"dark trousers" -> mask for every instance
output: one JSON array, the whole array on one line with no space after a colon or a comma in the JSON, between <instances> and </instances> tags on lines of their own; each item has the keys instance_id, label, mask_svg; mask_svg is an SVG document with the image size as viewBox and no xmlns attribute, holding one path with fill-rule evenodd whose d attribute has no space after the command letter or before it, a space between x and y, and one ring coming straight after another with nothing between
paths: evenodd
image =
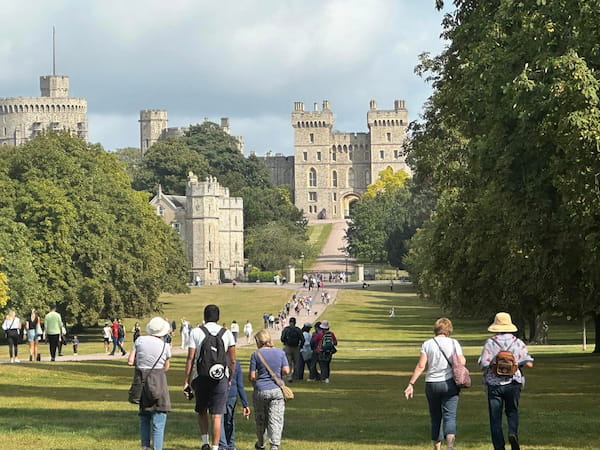
<instances>
[{"instance_id":1,"label":"dark trousers","mask_svg":"<svg viewBox=\"0 0 600 450\"><path fill-rule=\"evenodd\" d=\"M325 360L323 360L319 359L318 361L321 372L320 377L323 380L328 379L330 376L330 369L331 359Z\"/></svg>"},{"instance_id":2,"label":"dark trousers","mask_svg":"<svg viewBox=\"0 0 600 450\"><path fill-rule=\"evenodd\" d=\"M320 374L318 373L317 366L318 358L317 360L317 355L318 354L314 353L309 361L309 378L313 380L320 380Z\"/></svg>"},{"instance_id":3,"label":"dark trousers","mask_svg":"<svg viewBox=\"0 0 600 450\"><path fill-rule=\"evenodd\" d=\"M47 337L49 344L51 359L52 360L54 360L56 356L56 353L58 346L60 338L60 334L48 334Z\"/></svg>"},{"instance_id":4,"label":"dark trousers","mask_svg":"<svg viewBox=\"0 0 600 450\"><path fill-rule=\"evenodd\" d=\"M514 382L510 384L494 386L490 385L487 386L488 394L488 402L492 442L495 450L505 450L505 441L502 426L502 422L503 408L506 414L508 426L508 435L518 435L518 431L519 419L518 410L521 388L521 384Z\"/></svg>"},{"instance_id":5,"label":"dark trousers","mask_svg":"<svg viewBox=\"0 0 600 450\"><path fill-rule=\"evenodd\" d=\"M111 353L109 354L114 355L115 351L117 348L117 347L121 350L122 354L124 354L126 353L121 344L118 337L114 337L114 336L112 337L113 343L113 348Z\"/></svg>"},{"instance_id":6,"label":"dark trousers","mask_svg":"<svg viewBox=\"0 0 600 450\"><path fill-rule=\"evenodd\" d=\"M219 443L219 448L225 450L235 449L235 426L234 417L235 409L237 402L237 393L235 397L228 397L227 402L227 409L226 413L222 415L222 424L221 435Z\"/></svg>"},{"instance_id":7,"label":"dark trousers","mask_svg":"<svg viewBox=\"0 0 600 450\"><path fill-rule=\"evenodd\" d=\"M9 352L10 358L15 358L18 356L18 352L19 334L11 331L7 334L7 341L9 349Z\"/></svg>"}]
</instances>

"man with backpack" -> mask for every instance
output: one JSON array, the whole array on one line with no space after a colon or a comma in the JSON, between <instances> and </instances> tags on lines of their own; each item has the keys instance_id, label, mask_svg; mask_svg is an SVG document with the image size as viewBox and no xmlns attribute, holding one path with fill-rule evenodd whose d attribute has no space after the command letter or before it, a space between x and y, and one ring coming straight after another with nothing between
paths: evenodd
<instances>
[{"instance_id":1,"label":"man with backpack","mask_svg":"<svg viewBox=\"0 0 600 450\"><path fill-rule=\"evenodd\" d=\"M198 419L202 442L201 450L218 450L221 433L222 414L226 414L228 390L235 369L236 359L236 350L234 338L230 331L218 325L220 312L217 305L207 305L204 310L204 319L205 325L193 329L190 333L185 371L184 390L185 395L191 400L191 389L195 393L196 399L195 411L199 414ZM209 428L208 417L209 412L212 419L211 446L208 433Z\"/></svg>"},{"instance_id":2,"label":"man with backpack","mask_svg":"<svg viewBox=\"0 0 600 450\"><path fill-rule=\"evenodd\" d=\"M330 366L333 355L337 352L336 346L337 344L337 339L334 333L330 329L329 321L325 320L319 324L320 331L312 337L311 342L314 344L316 356L320 369L320 379L325 383L329 383L330 371Z\"/></svg>"},{"instance_id":3,"label":"man with backpack","mask_svg":"<svg viewBox=\"0 0 600 450\"><path fill-rule=\"evenodd\" d=\"M304 338L302 330L296 326L296 318L293 317L289 319L289 325L284 328L281 334L281 341L284 345L284 351L291 369L289 382L300 379L299 369L300 359L300 350L304 344Z\"/></svg>"},{"instance_id":4,"label":"man with backpack","mask_svg":"<svg viewBox=\"0 0 600 450\"><path fill-rule=\"evenodd\" d=\"M520 369L533 366L533 358L529 355L525 343L512 334L518 330L512 322L510 314L502 312L496 314L493 324L487 330L496 334L487 340L478 362L484 373L484 380L487 390L490 421L490 427L492 442L495 450L505 450L505 443L502 426L502 413L504 408L506 413L508 426L508 437L512 450L520 450L518 434L519 417L518 410L520 394L525 382L525 378Z\"/></svg>"}]
</instances>

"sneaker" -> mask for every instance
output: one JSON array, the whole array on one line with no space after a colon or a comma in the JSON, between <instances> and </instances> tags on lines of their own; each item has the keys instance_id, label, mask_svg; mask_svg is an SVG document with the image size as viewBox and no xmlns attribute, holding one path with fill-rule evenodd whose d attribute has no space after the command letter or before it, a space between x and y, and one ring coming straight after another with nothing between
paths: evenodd
<instances>
[{"instance_id":1,"label":"sneaker","mask_svg":"<svg viewBox=\"0 0 600 450\"><path fill-rule=\"evenodd\" d=\"M20 363L21 361L17 358L15 358L14 362L16 363Z\"/></svg>"},{"instance_id":2,"label":"sneaker","mask_svg":"<svg viewBox=\"0 0 600 450\"><path fill-rule=\"evenodd\" d=\"M260 446L257 441L254 446L254 449L257 450L264 450L265 448L265 446L264 445Z\"/></svg>"},{"instance_id":3,"label":"sneaker","mask_svg":"<svg viewBox=\"0 0 600 450\"><path fill-rule=\"evenodd\" d=\"M114 356L114 353L109 353L109 356Z\"/></svg>"},{"instance_id":4,"label":"sneaker","mask_svg":"<svg viewBox=\"0 0 600 450\"><path fill-rule=\"evenodd\" d=\"M58 356L61 357L64 355L61 353L59 353Z\"/></svg>"},{"instance_id":5,"label":"sneaker","mask_svg":"<svg viewBox=\"0 0 600 450\"><path fill-rule=\"evenodd\" d=\"M509 441L511 445L511 450L520 450L520 446L518 440L518 436L514 434L510 434L509 437Z\"/></svg>"},{"instance_id":6,"label":"sneaker","mask_svg":"<svg viewBox=\"0 0 600 450\"><path fill-rule=\"evenodd\" d=\"M128 352L122 352L122 356L125 356L127 353ZM210 450L210 449L209 448L209 450Z\"/></svg>"},{"instance_id":7,"label":"sneaker","mask_svg":"<svg viewBox=\"0 0 600 450\"><path fill-rule=\"evenodd\" d=\"M329 384L330 380L329 382L329 378L327 378L323 380L324 383Z\"/></svg>"},{"instance_id":8,"label":"sneaker","mask_svg":"<svg viewBox=\"0 0 600 450\"><path fill-rule=\"evenodd\" d=\"M211 445L209 444L203 444L201 448L201 450L211 450Z\"/></svg>"},{"instance_id":9,"label":"sneaker","mask_svg":"<svg viewBox=\"0 0 600 450\"><path fill-rule=\"evenodd\" d=\"M29 361L32 362L33 361L33 357L31 354L29 357Z\"/></svg>"}]
</instances>

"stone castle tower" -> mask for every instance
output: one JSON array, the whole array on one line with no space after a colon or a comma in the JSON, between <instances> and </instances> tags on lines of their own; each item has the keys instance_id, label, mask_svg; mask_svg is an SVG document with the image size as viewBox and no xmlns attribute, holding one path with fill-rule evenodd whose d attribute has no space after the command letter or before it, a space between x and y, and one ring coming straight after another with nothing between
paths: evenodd
<instances>
[{"instance_id":1,"label":"stone castle tower","mask_svg":"<svg viewBox=\"0 0 600 450\"><path fill-rule=\"evenodd\" d=\"M156 209L157 214L178 231L184 244L191 266L190 281L200 280L202 284L218 284L221 278L232 279L239 277L243 272L243 199L235 197L230 197L228 188L222 187L214 177L209 177L203 182L199 182L197 176L190 172L188 178L185 196L165 195L160 188L158 193L150 202Z\"/></svg>"},{"instance_id":2,"label":"stone castle tower","mask_svg":"<svg viewBox=\"0 0 600 450\"><path fill-rule=\"evenodd\" d=\"M182 137L188 131L189 127L167 127L168 119L166 110L141 110L139 122L140 124L140 147L143 156L151 146L159 140L171 137ZM220 127L225 133L230 134L230 123L229 118L225 117L220 119ZM238 148L243 153L244 145L244 140L243 136L234 136L237 142ZM209 120L205 117L205 121Z\"/></svg>"},{"instance_id":3,"label":"stone castle tower","mask_svg":"<svg viewBox=\"0 0 600 450\"><path fill-rule=\"evenodd\" d=\"M69 77L60 75L40 76L40 83L41 97L22 97L0 98L0 145L19 145L34 138L43 131L66 131L83 139L88 140L87 117L87 101L83 98L69 97Z\"/></svg>"},{"instance_id":4,"label":"stone castle tower","mask_svg":"<svg viewBox=\"0 0 600 450\"><path fill-rule=\"evenodd\" d=\"M294 190L296 206L304 211L305 217L310 220L329 218L343 218L349 215L350 205L361 197L367 187L385 168L390 167L395 171L403 170L410 174L402 149L408 125L408 114L404 100L395 100L393 110L378 110L375 100L371 100L367 117L368 133L351 133L334 131L334 116L326 99L322 104L322 109L315 103L312 111L305 111L304 102L295 102L291 118L291 123L294 130ZM283 160L278 164L270 163L267 155L265 162L272 172L275 165L279 171L286 169L278 166L285 164Z\"/></svg>"}]
</instances>

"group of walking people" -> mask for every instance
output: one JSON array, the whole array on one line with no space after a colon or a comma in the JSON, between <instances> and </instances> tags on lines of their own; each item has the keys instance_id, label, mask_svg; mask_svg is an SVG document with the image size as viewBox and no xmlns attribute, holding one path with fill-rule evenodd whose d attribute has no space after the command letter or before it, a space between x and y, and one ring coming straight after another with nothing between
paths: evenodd
<instances>
[{"instance_id":1,"label":"group of walking people","mask_svg":"<svg viewBox=\"0 0 600 450\"><path fill-rule=\"evenodd\" d=\"M10 363L19 363L19 344L23 341L28 343L29 349L29 361L40 361L39 341L43 340L47 341L49 346L51 361L55 361L57 350L59 356L62 356L62 346L66 344L66 329L61 316L56 310L56 305L51 305L50 310L45 316L43 322L35 307L21 320L13 309L9 310L2 325L8 345ZM74 344L76 347L75 340L78 338L74 337Z\"/></svg>"},{"instance_id":2,"label":"group of walking people","mask_svg":"<svg viewBox=\"0 0 600 450\"><path fill-rule=\"evenodd\" d=\"M533 366L533 358L529 355L526 345L513 334L517 329L508 313L501 312L496 315L494 321L487 330L495 334L485 342L478 364L483 371L484 381L487 393L491 438L495 450L504 450L506 444L502 427L503 409L506 413L508 426L508 440L512 450L520 450L518 433L519 419L519 401L525 378L521 369ZM434 325L434 337L423 343L419 360L404 392L407 399L413 398L415 389L414 385L421 374L426 371L425 382L425 393L428 401L431 425L431 438L434 450L440 450L444 440L448 450L453 450L456 437L456 413L459 401L460 390L453 377L452 357L455 353L460 364L465 365L466 361L459 342L451 336L453 329L452 322L446 318L439 318ZM514 367L503 372L498 370L500 356L510 362L511 354Z\"/></svg>"}]
</instances>

